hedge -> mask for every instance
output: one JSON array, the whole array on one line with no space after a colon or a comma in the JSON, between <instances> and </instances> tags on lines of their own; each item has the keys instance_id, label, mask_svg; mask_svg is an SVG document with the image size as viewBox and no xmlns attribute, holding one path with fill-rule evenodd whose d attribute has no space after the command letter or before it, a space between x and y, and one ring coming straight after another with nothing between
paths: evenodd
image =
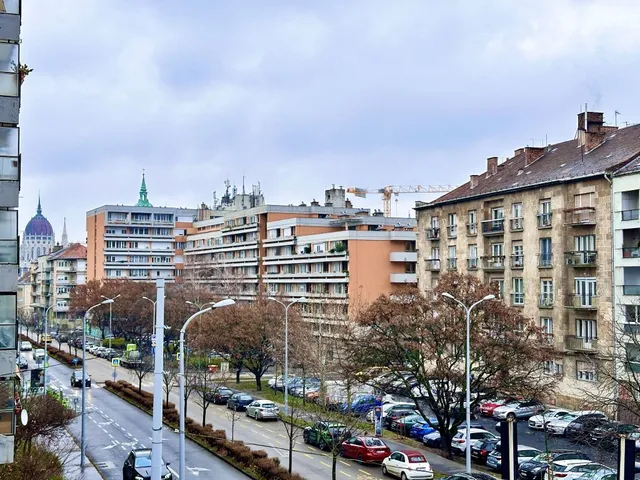
<instances>
[{"instance_id":1,"label":"hedge","mask_svg":"<svg viewBox=\"0 0 640 480\"><path fill-rule=\"evenodd\" d=\"M124 349L127 344L128 343L126 339L122 338L114 338L112 339L111 340L111 348L118 349ZM109 343L109 339L103 339L102 342L102 346L107 348L110 346Z\"/></svg>"},{"instance_id":2,"label":"hedge","mask_svg":"<svg viewBox=\"0 0 640 480\"><path fill-rule=\"evenodd\" d=\"M227 439L225 430L214 430L211 424L202 426L187 416L185 420L186 436L217 456L224 458L248 473L255 473L254 478L274 480L304 480L302 476L296 473L289 474L286 468L281 466L279 458L272 458L263 450L253 450L240 441L231 441ZM138 392L136 387L130 383L123 380L115 382L107 380L105 384L106 389L112 392L149 413L153 410L153 394L145 391ZM172 402L167 403L163 403L163 421L174 429L178 427L179 414Z\"/></svg>"},{"instance_id":3,"label":"hedge","mask_svg":"<svg viewBox=\"0 0 640 480\"><path fill-rule=\"evenodd\" d=\"M55 347L48 343L47 350L47 355L69 366L74 367L82 366L82 358L76 356ZM36 342L30 338L22 334L20 334L21 341L28 341L32 343L35 348L44 349L44 344ZM77 360L74 364L74 359L75 357Z\"/></svg>"}]
</instances>

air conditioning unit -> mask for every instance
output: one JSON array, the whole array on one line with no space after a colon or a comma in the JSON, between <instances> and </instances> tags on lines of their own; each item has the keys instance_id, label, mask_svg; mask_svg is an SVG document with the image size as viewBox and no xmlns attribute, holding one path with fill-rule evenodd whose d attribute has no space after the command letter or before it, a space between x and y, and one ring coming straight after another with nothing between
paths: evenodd
<instances>
[{"instance_id":1,"label":"air conditioning unit","mask_svg":"<svg viewBox=\"0 0 640 480\"><path fill-rule=\"evenodd\" d=\"M576 260L573 258L567 258L567 265L574 265L576 264Z\"/></svg>"}]
</instances>

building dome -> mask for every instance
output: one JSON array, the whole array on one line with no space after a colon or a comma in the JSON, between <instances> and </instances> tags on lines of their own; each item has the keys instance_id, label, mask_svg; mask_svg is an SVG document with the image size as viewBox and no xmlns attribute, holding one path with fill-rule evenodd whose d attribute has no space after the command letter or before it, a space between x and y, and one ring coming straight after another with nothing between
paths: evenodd
<instances>
[{"instance_id":1,"label":"building dome","mask_svg":"<svg viewBox=\"0 0 640 480\"><path fill-rule=\"evenodd\" d=\"M41 204L39 199L36 216L32 217L26 226L24 233L25 236L49 236L53 237L54 233L53 228L49 221L42 215L42 211Z\"/></svg>"}]
</instances>

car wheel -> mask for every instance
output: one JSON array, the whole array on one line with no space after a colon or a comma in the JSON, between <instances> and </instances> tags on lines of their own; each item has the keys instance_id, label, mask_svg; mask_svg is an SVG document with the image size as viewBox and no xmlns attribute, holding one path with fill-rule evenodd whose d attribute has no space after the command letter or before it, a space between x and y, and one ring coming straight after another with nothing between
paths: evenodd
<instances>
[{"instance_id":1,"label":"car wheel","mask_svg":"<svg viewBox=\"0 0 640 480\"><path fill-rule=\"evenodd\" d=\"M363 459L361 454L358 454L356 461L362 464L363 463L364 463Z\"/></svg>"},{"instance_id":2,"label":"car wheel","mask_svg":"<svg viewBox=\"0 0 640 480\"><path fill-rule=\"evenodd\" d=\"M515 414L513 412L509 412L511 413L508 413L506 418L509 420L515 420L516 418Z\"/></svg>"},{"instance_id":3,"label":"car wheel","mask_svg":"<svg viewBox=\"0 0 640 480\"><path fill-rule=\"evenodd\" d=\"M309 437L307 433L305 431L303 434L303 441L305 444L309 444Z\"/></svg>"},{"instance_id":4,"label":"car wheel","mask_svg":"<svg viewBox=\"0 0 640 480\"><path fill-rule=\"evenodd\" d=\"M407 477L405 473L403 471L401 475L401 480L407 480Z\"/></svg>"},{"instance_id":5,"label":"car wheel","mask_svg":"<svg viewBox=\"0 0 640 480\"><path fill-rule=\"evenodd\" d=\"M318 448L323 451L327 449L327 447L324 440L320 440L318 443Z\"/></svg>"},{"instance_id":6,"label":"car wheel","mask_svg":"<svg viewBox=\"0 0 640 480\"><path fill-rule=\"evenodd\" d=\"M382 474L385 476L389 475L388 474L387 467L384 465L382 465Z\"/></svg>"},{"instance_id":7,"label":"car wheel","mask_svg":"<svg viewBox=\"0 0 640 480\"><path fill-rule=\"evenodd\" d=\"M258 420L262 421L263 419L262 415L256 412L256 417L255 415L256 420Z\"/></svg>"}]
</instances>

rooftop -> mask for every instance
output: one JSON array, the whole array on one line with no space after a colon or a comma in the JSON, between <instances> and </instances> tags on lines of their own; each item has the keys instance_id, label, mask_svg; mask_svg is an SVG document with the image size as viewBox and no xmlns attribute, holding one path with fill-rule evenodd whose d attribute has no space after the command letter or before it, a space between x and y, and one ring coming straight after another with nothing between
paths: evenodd
<instances>
[{"instance_id":1,"label":"rooftop","mask_svg":"<svg viewBox=\"0 0 640 480\"><path fill-rule=\"evenodd\" d=\"M87 259L87 247L79 243L74 243L50 255L50 260L71 259Z\"/></svg>"}]
</instances>

